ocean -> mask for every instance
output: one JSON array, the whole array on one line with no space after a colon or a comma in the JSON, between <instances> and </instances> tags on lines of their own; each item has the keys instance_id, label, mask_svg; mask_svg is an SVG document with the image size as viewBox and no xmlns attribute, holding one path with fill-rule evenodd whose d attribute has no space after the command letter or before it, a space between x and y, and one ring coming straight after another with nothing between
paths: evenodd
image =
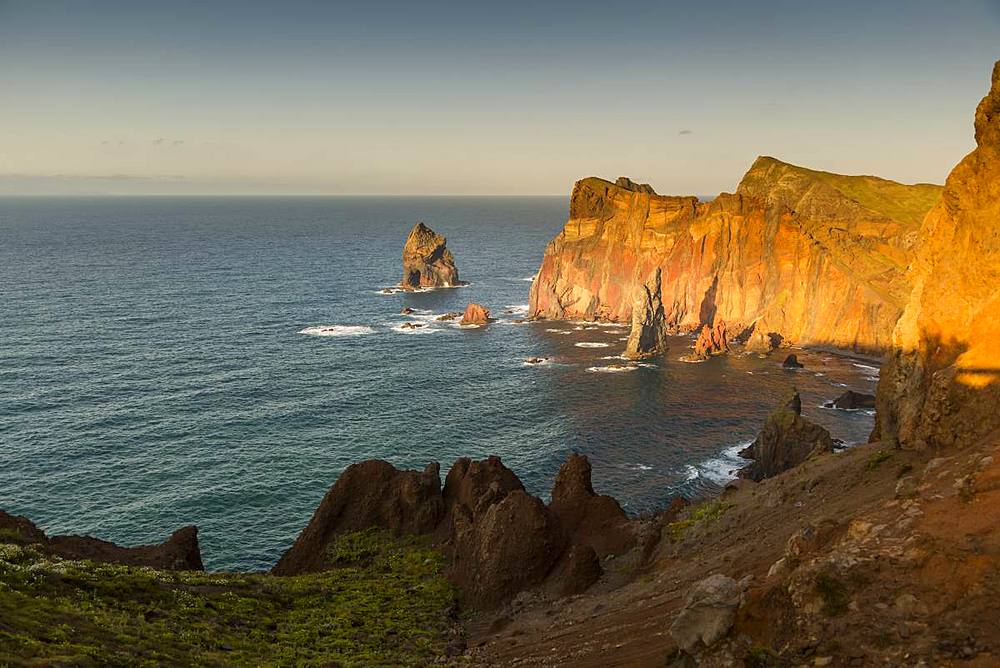
<instances>
[{"instance_id":1,"label":"ocean","mask_svg":"<svg viewBox=\"0 0 1000 668\"><path fill-rule=\"evenodd\" d=\"M696 365L677 361L692 343L691 337L673 337L667 358L629 372L608 371L628 335L625 328L551 322L523 324L530 283L546 244L566 221L568 201L561 197L512 198L160 198L0 198L0 509L30 517L49 533L88 534L127 545L162 541L180 525L197 524L207 569L269 569L298 534L337 475L352 462L378 457L408 469L439 461L444 475L454 458L499 455L531 491L546 498L555 472L571 450L590 456L596 491L614 495L631 514L661 509L676 495L699 498L717 492L740 462L735 452L754 438L767 414L793 385L802 392L804 414L847 443L864 442L873 424L872 413L835 411L819 407L848 388L873 393L877 370L870 362L818 352L799 353L807 368L793 373L779 368L783 355L718 358ZM400 279L402 242L418 220L447 237L466 287L410 294L382 294ZM433 317L480 301L500 320L485 327L467 330ZM551 357L545 365L525 365L528 356ZM401 329L406 321L424 324L423 329Z\"/></svg>"}]
</instances>

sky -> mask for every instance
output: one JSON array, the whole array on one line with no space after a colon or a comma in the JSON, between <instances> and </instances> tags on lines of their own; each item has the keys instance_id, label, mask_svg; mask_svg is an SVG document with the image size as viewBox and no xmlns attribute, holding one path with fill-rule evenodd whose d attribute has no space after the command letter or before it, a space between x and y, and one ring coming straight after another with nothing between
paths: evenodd
<instances>
[{"instance_id":1,"label":"sky","mask_svg":"<svg viewBox=\"0 0 1000 668\"><path fill-rule=\"evenodd\" d=\"M665 193L708 195L732 189L758 154L818 169L882 176L904 182L940 182L973 144L974 107L987 90L993 61L1000 59L1000 0L890 0L690 2L574 2L297 1L0 0L0 194L428 194L566 195L579 177L628 175Z\"/></svg>"}]
</instances>

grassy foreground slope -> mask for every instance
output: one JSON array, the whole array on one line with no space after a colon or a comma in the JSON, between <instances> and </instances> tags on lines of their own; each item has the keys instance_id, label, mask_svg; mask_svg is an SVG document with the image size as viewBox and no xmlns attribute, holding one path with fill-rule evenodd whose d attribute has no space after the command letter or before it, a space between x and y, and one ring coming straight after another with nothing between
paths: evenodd
<instances>
[{"instance_id":1,"label":"grassy foreground slope","mask_svg":"<svg viewBox=\"0 0 1000 668\"><path fill-rule=\"evenodd\" d=\"M455 594L441 574L442 556L413 539L398 540L372 530L344 536L330 548L329 560L341 566L333 571L293 577L278 577L267 575L167 571L55 559L9 535L0 536L0 666L93 665L171 665L424 666L442 655L455 626L450 618Z\"/></svg>"}]
</instances>

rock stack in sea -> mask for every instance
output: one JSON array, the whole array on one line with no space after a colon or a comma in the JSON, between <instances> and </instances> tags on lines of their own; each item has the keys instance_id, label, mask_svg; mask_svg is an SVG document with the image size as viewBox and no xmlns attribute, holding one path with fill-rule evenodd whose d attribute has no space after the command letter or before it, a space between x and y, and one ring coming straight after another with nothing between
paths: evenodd
<instances>
[{"instance_id":1,"label":"rock stack in sea","mask_svg":"<svg viewBox=\"0 0 1000 668\"><path fill-rule=\"evenodd\" d=\"M667 348L667 337L661 293L661 270L657 267L650 278L638 288L631 315L631 329L623 356L628 359L635 360L647 358L664 353Z\"/></svg>"},{"instance_id":2,"label":"rock stack in sea","mask_svg":"<svg viewBox=\"0 0 1000 668\"><path fill-rule=\"evenodd\" d=\"M757 481L780 474L800 464L810 457L826 452L832 452L834 447L833 440L827 430L801 417L801 400L798 392L794 392L783 406L769 415L761 432L750 446L739 453L743 457L754 461L738 472L739 477Z\"/></svg>"},{"instance_id":3,"label":"rock stack in sea","mask_svg":"<svg viewBox=\"0 0 1000 668\"><path fill-rule=\"evenodd\" d=\"M463 284L459 279L453 255L446 245L446 238L431 229L421 222L413 227L405 243L402 256L403 264L403 277L399 286L405 290L412 290L420 288L453 287Z\"/></svg>"}]
</instances>

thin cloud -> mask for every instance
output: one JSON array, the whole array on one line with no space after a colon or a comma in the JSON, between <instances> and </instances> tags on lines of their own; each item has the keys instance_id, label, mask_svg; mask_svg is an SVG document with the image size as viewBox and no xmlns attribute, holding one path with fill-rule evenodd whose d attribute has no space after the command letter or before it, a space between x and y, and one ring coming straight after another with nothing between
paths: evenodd
<instances>
[{"instance_id":1,"label":"thin cloud","mask_svg":"<svg viewBox=\"0 0 1000 668\"><path fill-rule=\"evenodd\" d=\"M683 129L678 132L678 135L691 135L695 133L691 130L687 129Z\"/></svg>"}]
</instances>

